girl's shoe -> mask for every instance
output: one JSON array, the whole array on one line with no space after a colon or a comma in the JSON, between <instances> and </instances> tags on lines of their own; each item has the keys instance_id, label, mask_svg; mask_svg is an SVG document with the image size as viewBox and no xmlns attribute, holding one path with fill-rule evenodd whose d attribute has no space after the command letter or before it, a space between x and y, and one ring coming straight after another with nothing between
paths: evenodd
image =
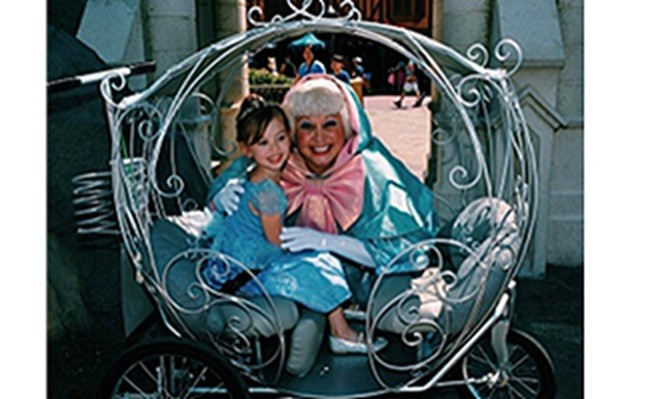
<instances>
[{"instance_id":1,"label":"girl's shoe","mask_svg":"<svg viewBox=\"0 0 650 399\"><path fill-rule=\"evenodd\" d=\"M347 340L331 335L329 337L329 345L332 352L336 354L364 354L368 353L368 346L365 341L364 333L360 333L356 342ZM386 347L389 341L379 336L373 343L374 352L378 352Z\"/></svg>"}]
</instances>

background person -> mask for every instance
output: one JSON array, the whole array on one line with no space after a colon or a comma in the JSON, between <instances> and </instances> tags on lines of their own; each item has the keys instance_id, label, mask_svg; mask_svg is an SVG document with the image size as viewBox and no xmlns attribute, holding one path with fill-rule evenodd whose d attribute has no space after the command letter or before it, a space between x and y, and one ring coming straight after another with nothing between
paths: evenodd
<instances>
[{"instance_id":1,"label":"background person","mask_svg":"<svg viewBox=\"0 0 650 399\"><path fill-rule=\"evenodd\" d=\"M326 73L326 69L322 62L316 59L311 45L306 45L303 49L302 54L304 61L299 65L298 70L298 74L295 81L309 74L319 74Z\"/></svg>"},{"instance_id":2,"label":"background person","mask_svg":"<svg viewBox=\"0 0 650 399\"><path fill-rule=\"evenodd\" d=\"M355 57L354 57L352 61L351 76L353 78L360 77L365 79L364 68L362 64L362 58L357 56Z\"/></svg>"},{"instance_id":3,"label":"background person","mask_svg":"<svg viewBox=\"0 0 650 399\"><path fill-rule=\"evenodd\" d=\"M415 71L415 64L410 60L405 69L405 79L403 84L401 87L401 93L399 98L394 103L398 109L402 107L402 102L407 94L415 94L416 98L416 102L414 103L413 107L420 107L424 99L424 95L422 95L419 88L418 81Z\"/></svg>"},{"instance_id":4,"label":"background person","mask_svg":"<svg viewBox=\"0 0 650 399\"><path fill-rule=\"evenodd\" d=\"M282 64L281 64L279 69L279 73L283 75L291 78L295 78L297 75L297 69L295 65L292 61L290 56L286 55L283 60Z\"/></svg>"},{"instance_id":5,"label":"background person","mask_svg":"<svg viewBox=\"0 0 650 399\"><path fill-rule=\"evenodd\" d=\"M330 64L330 67L332 71L332 75L343 82L350 84L350 74L346 71L344 67L345 63L345 60L343 56L335 53L332 57Z\"/></svg>"},{"instance_id":6,"label":"background person","mask_svg":"<svg viewBox=\"0 0 650 399\"><path fill-rule=\"evenodd\" d=\"M405 81L405 68L406 64L402 61L399 61L396 65L388 69L389 76L393 75L392 83L389 82L393 91L400 94Z\"/></svg>"}]
</instances>

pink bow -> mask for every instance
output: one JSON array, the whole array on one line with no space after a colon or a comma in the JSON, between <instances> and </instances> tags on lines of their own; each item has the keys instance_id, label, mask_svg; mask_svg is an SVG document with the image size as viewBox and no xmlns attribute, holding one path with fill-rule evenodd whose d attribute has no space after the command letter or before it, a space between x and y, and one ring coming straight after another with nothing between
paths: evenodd
<instances>
[{"instance_id":1,"label":"pink bow","mask_svg":"<svg viewBox=\"0 0 650 399\"><path fill-rule=\"evenodd\" d=\"M337 224L344 232L357 220L363 207L364 191L364 179L365 173L361 156L352 156L344 162L337 162L334 167L324 174L325 177L315 176L308 171L299 155L293 153L282 174L282 186L288 198L289 204L287 213L291 214L300 208L300 213L296 222L298 226L310 227L320 231L334 234L338 233ZM349 140L349 145L354 140Z\"/></svg>"}]
</instances>

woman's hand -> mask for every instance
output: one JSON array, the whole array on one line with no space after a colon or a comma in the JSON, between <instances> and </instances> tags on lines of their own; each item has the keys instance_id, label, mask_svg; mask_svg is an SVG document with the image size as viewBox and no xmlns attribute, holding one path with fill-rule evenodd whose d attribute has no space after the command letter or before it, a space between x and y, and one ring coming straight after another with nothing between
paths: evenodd
<instances>
[{"instance_id":1,"label":"woman's hand","mask_svg":"<svg viewBox=\"0 0 650 399\"><path fill-rule=\"evenodd\" d=\"M238 210L240 197L245 192L242 179L231 179L226 184L213 198L208 205L211 211L215 211L229 215Z\"/></svg>"},{"instance_id":2,"label":"woman's hand","mask_svg":"<svg viewBox=\"0 0 650 399\"><path fill-rule=\"evenodd\" d=\"M282 248L291 252L298 252L306 250L316 250L329 251L329 244L335 236L331 234L320 232L311 228L303 227L284 227L280 235L281 245Z\"/></svg>"},{"instance_id":3,"label":"woman's hand","mask_svg":"<svg viewBox=\"0 0 650 399\"><path fill-rule=\"evenodd\" d=\"M375 267L375 262L365 247L362 241L355 238L343 235L336 235L322 232L306 227L284 227L280 235L281 245L282 248L291 252L298 252L306 250L313 250L328 251L347 258L364 266Z\"/></svg>"}]
</instances>

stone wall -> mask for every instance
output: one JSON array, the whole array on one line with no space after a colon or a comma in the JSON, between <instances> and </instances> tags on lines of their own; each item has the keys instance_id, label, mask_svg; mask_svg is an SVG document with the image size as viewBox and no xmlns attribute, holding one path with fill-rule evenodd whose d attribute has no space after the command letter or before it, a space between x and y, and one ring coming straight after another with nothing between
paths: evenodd
<instances>
[{"instance_id":1,"label":"stone wall","mask_svg":"<svg viewBox=\"0 0 650 399\"><path fill-rule=\"evenodd\" d=\"M142 89L167 69L197 50L196 27L196 15L194 2L170 0L88 0L80 24L77 37L96 52L110 64L122 65L152 60L156 62L156 72L147 78L143 76L130 78L130 86L135 89Z\"/></svg>"},{"instance_id":2,"label":"stone wall","mask_svg":"<svg viewBox=\"0 0 650 399\"><path fill-rule=\"evenodd\" d=\"M448 0L444 1L443 32L442 41L463 54L472 45L478 42L483 43L487 43L490 35L490 0L466 0L460 1Z\"/></svg>"},{"instance_id":3,"label":"stone wall","mask_svg":"<svg viewBox=\"0 0 650 399\"><path fill-rule=\"evenodd\" d=\"M146 9L148 36L147 46L149 46L150 57L157 62L156 75L157 77L169 68L197 50L196 16L194 1L162 0L143 0Z\"/></svg>"},{"instance_id":4,"label":"stone wall","mask_svg":"<svg viewBox=\"0 0 650 399\"><path fill-rule=\"evenodd\" d=\"M583 110L584 76L583 51L584 47L583 26L583 0L558 0L559 17L566 58L559 75L557 108L566 121L566 127L555 134L553 161L551 175L551 200L548 231L548 262L561 265L582 265L584 258L584 219L583 212L584 190L583 184L584 170L584 139Z\"/></svg>"}]
</instances>

